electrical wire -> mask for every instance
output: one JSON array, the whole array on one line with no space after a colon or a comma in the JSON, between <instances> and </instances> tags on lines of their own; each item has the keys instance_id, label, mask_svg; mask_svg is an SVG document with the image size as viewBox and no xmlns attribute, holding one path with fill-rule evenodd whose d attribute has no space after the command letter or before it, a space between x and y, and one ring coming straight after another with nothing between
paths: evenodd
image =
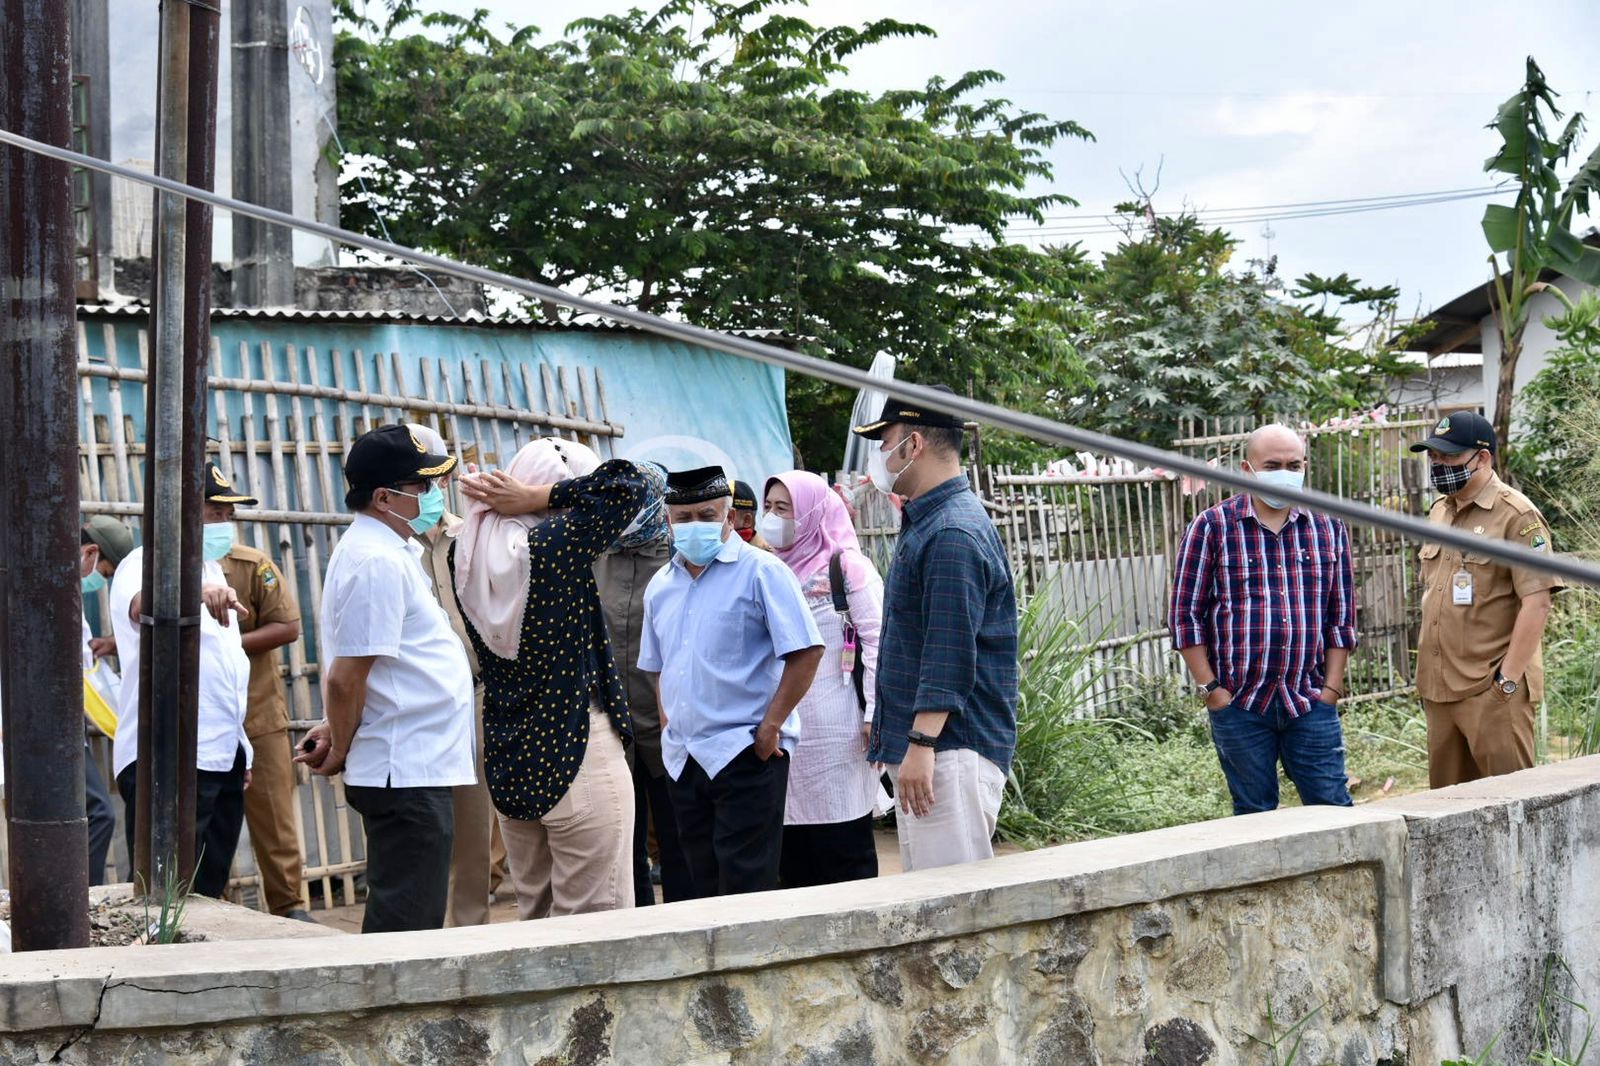
<instances>
[{"instance_id":1,"label":"electrical wire","mask_svg":"<svg viewBox=\"0 0 1600 1066\"><path fill-rule=\"evenodd\" d=\"M569 292L549 285L482 268L229 197L0 129L0 143L134 182L249 217L315 234L330 240L401 259L474 282L502 288L684 342L791 371L848 388L872 390L943 412L1051 443L1117 456L1170 473L1247 491L1260 484L1243 471L1211 466L1193 457L1133 441L1129 441L897 379L882 380L860 369L748 338L720 332ZM1384 529L1415 542L1438 544L1600 587L1600 566L1569 556L1555 555L1315 490L1280 487L1276 493L1292 503L1364 525Z\"/></svg>"}]
</instances>

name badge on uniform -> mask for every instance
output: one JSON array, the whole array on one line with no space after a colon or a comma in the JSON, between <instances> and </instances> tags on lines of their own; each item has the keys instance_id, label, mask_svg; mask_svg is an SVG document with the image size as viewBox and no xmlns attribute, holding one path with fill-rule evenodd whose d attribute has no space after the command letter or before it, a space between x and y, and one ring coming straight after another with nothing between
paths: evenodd
<instances>
[{"instance_id":1,"label":"name badge on uniform","mask_svg":"<svg viewBox=\"0 0 1600 1066\"><path fill-rule=\"evenodd\" d=\"M1473 578L1469 571L1464 568L1454 574L1452 585L1453 605L1471 605L1473 601Z\"/></svg>"}]
</instances>

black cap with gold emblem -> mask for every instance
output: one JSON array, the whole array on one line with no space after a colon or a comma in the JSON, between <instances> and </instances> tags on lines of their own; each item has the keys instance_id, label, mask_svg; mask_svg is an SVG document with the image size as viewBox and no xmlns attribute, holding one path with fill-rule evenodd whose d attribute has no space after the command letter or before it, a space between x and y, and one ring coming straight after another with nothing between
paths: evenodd
<instances>
[{"instance_id":1,"label":"black cap with gold emblem","mask_svg":"<svg viewBox=\"0 0 1600 1066\"><path fill-rule=\"evenodd\" d=\"M956 416L927 409L915 403L890 397L885 400L878 419L870 423L852 428L854 433L867 439L879 439L891 424L900 423L917 426L964 429L964 420ZM953 394L953 390L943 385L932 385L935 390Z\"/></svg>"},{"instance_id":2,"label":"black cap with gold emblem","mask_svg":"<svg viewBox=\"0 0 1600 1066\"><path fill-rule=\"evenodd\" d=\"M424 443L406 425L387 425L369 431L356 440L349 449L344 466L345 478L354 489L373 489L426 480L446 474L457 464L454 457L430 453Z\"/></svg>"},{"instance_id":3,"label":"black cap with gold emblem","mask_svg":"<svg viewBox=\"0 0 1600 1066\"><path fill-rule=\"evenodd\" d=\"M753 487L744 481L734 481L732 489L732 508L741 511L754 511L758 509L758 504Z\"/></svg>"},{"instance_id":4,"label":"black cap with gold emblem","mask_svg":"<svg viewBox=\"0 0 1600 1066\"><path fill-rule=\"evenodd\" d=\"M1491 423L1481 415L1469 411L1452 414L1442 419L1436 426L1432 435L1410 447L1413 452L1428 450L1449 454L1486 449L1492 454L1497 453L1496 438Z\"/></svg>"},{"instance_id":5,"label":"black cap with gold emblem","mask_svg":"<svg viewBox=\"0 0 1600 1066\"><path fill-rule=\"evenodd\" d=\"M240 493L222 473L215 463L208 461L206 466L205 497L207 503L240 504L248 506L259 506L259 499Z\"/></svg>"}]
</instances>

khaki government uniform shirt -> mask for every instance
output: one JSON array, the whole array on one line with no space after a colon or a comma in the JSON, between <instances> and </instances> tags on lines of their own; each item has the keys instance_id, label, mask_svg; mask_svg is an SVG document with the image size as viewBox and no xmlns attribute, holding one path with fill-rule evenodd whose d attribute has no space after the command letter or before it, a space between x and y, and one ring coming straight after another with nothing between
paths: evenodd
<instances>
[{"instance_id":1,"label":"khaki government uniform shirt","mask_svg":"<svg viewBox=\"0 0 1600 1066\"><path fill-rule=\"evenodd\" d=\"M434 591L467 655L475 685L479 684L480 670L478 658L469 638L454 586L449 561L449 553L464 524L464 518L446 512L436 530L417 538L423 549L422 566L432 581Z\"/></svg>"},{"instance_id":2,"label":"khaki government uniform shirt","mask_svg":"<svg viewBox=\"0 0 1600 1066\"><path fill-rule=\"evenodd\" d=\"M1507 650L1522 599L1539 591L1563 589L1564 581L1553 575L1508 566L1481 555L1431 543L1420 550L1424 586L1416 679L1419 695L1428 701L1447 702L1468 698L1486 690ZM1430 511L1428 521L1486 537L1509 540L1536 551L1551 552L1550 534L1542 515L1526 497L1494 476L1472 499L1438 498ZM1532 703L1543 698L1542 653L1536 649L1526 672L1525 685ZM1471 604L1455 603L1456 576L1464 570L1471 581Z\"/></svg>"},{"instance_id":3,"label":"khaki government uniform shirt","mask_svg":"<svg viewBox=\"0 0 1600 1066\"><path fill-rule=\"evenodd\" d=\"M241 636L272 622L294 623L300 618L298 605L281 572L264 552L236 543L220 562L225 579L249 613L238 621ZM249 656L250 672L245 732L250 739L287 729L289 722L285 683L280 671L281 648Z\"/></svg>"}]
</instances>

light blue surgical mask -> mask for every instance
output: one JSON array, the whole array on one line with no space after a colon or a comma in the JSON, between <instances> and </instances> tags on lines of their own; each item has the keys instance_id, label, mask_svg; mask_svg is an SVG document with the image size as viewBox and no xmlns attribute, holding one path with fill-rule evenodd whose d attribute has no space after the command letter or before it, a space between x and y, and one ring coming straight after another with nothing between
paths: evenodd
<instances>
[{"instance_id":1,"label":"light blue surgical mask","mask_svg":"<svg viewBox=\"0 0 1600 1066\"><path fill-rule=\"evenodd\" d=\"M82 592L84 596L93 595L106 587L107 581L106 576L97 569L91 570L89 574L82 576L81 581Z\"/></svg>"},{"instance_id":2,"label":"light blue surgical mask","mask_svg":"<svg viewBox=\"0 0 1600 1066\"><path fill-rule=\"evenodd\" d=\"M700 567L708 566L721 550L723 542L724 522L688 522L672 524L674 548L690 563Z\"/></svg>"},{"instance_id":3,"label":"light blue surgical mask","mask_svg":"<svg viewBox=\"0 0 1600 1066\"><path fill-rule=\"evenodd\" d=\"M233 522L222 522L218 523L205 523L203 527L203 541L202 548L203 558L207 561L217 561L226 556L235 543L235 527Z\"/></svg>"},{"instance_id":4,"label":"light blue surgical mask","mask_svg":"<svg viewBox=\"0 0 1600 1066\"><path fill-rule=\"evenodd\" d=\"M1256 480L1266 486L1288 488L1296 490L1302 489L1305 475L1303 470L1273 470L1253 471ZM1275 509L1284 509L1290 505L1285 501L1272 496L1263 491L1259 495L1266 504Z\"/></svg>"},{"instance_id":5,"label":"light blue surgical mask","mask_svg":"<svg viewBox=\"0 0 1600 1066\"><path fill-rule=\"evenodd\" d=\"M411 497L419 500L419 513L417 517L405 520L416 535L424 535L440 522L445 510L445 496L437 484L431 486L422 494L407 493L397 489L389 490L397 494Z\"/></svg>"}]
</instances>

